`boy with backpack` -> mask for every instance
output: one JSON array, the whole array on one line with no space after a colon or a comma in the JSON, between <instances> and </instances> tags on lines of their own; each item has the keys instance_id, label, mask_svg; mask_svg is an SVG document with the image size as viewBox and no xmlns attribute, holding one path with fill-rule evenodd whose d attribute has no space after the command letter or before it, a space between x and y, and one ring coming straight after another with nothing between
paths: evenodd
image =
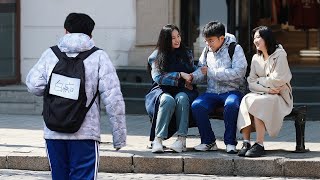
<instances>
[{"instance_id":1,"label":"boy with backpack","mask_svg":"<svg viewBox=\"0 0 320 180\"><path fill-rule=\"evenodd\" d=\"M114 148L118 150L126 145L126 133L125 106L116 71L108 55L103 50L96 48L92 39L92 33L95 23L88 15L80 13L70 13L66 18L64 25L66 33L60 40L57 46L53 46L45 51L26 77L26 83L29 92L38 96L43 96L44 104L43 103L44 133L44 137L46 141L46 147L52 175L52 179L96 179L98 170L99 160L100 124L100 97L104 105L109 116L112 127L113 141Z\"/></svg>"},{"instance_id":2,"label":"boy with backpack","mask_svg":"<svg viewBox=\"0 0 320 180\"><path fill-rule=\"evenodd\" d=\"M236 43L235 37L231 34L225 32L225 27L221 22L213 21L206 24L202 31L207 47L205 47L199 59L198 67L202 67L192 73L193 78L192 83L199 83L205 81L207 82L207 91L192 102L192 110L193 118L196 120L199 131L201 137L201 141L200 145L195 146L194 149L200 151L217 150L216 139L209 120L209 114L219 107L224 107L224 111L223 113L225 125L224 141L227 153L237 153L236 147L237 143L236 137L237 123L237 118L241 99L243 95L240 91L241 82L243 83L247 67L247 62L242 47Z\"/></svg>"}]
</instances>

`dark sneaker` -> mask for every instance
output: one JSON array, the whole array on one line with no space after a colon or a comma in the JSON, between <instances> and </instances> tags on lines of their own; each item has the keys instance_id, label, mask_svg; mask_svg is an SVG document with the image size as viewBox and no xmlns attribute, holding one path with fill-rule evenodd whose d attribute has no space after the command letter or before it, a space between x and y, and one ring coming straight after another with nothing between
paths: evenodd
<instances>
[{"instance_id":1,"label":"dark sneaker","mask_svg":"<svg viewBox=\"0 0 320 180\"><path fill-rule=\"evenodd\" d=\"M245 157L259 157L265 154L265 152L264 147L260 145L257 143L256 143L245 153Z\"/></svg>"},{"instance_id":2,"label":"dark sneaker","mask_svg":"<svg viewBox=\"0 0 320 180\"><path fill-rule=\"evenodd\" d=\"M247 151L251 148L251 144L248 142L243 142L242 148L239 150L238 155L239 156L244 157Z\"/></svg>"}]
</instances>

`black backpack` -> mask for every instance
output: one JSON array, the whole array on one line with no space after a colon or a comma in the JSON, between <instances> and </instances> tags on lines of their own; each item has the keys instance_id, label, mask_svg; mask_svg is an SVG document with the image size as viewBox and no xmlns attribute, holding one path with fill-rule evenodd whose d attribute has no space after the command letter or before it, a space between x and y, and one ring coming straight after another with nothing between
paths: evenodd
<instances>
[{"instance_id":1,"label":"black backpack","mask_svg":"<svg viewBox=\"0 0 320 180\"><path fill-rule=\"evenodd\" d=\"M243 93L244 95L248 93L249 92L250 92L248 87L248 83L246 78L245 76L242 80L242 82L240 84L239 91ZM228 53L231 60L231 64L232 62L234 53L235 49L235 48L237 45L237 43L235 42L233 42L229 44L228 49ZM207 59L207 55L209 51L209 49L206 45L205 54L205 59Z\"/></svg>"},{"instance_id":2,"label":"black backpack","mask_svg":"<svg viewBox=\"0 0 320 180\"><path fill-rule=\"evenodd\" d=\"M94 97L87 108L86 105L87 99L85 91L85 70L83 61L94 52L100 48L94 47L87 51L81 52L75 57L68 57L65 53L61 52L57 46L50 47L54 53L58 58L59 60L55 66L50 76L49 81L45 89L43 103L43 117L46 125L50 130L65 133L73 133L77 132L80 128L85 118L86 114L91 107L94 101L98 94L98 89L94 96Z\"/></svg>"}]
</instances>

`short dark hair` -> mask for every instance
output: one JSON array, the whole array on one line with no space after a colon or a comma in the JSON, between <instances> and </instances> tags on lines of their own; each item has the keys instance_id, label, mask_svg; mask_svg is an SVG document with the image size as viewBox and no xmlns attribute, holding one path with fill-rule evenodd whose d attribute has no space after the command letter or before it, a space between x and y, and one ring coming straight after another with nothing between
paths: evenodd
<instances>
[{"instance_id":1,"label":"short dark hair","mask_svg":"<svg viewBox=\"0 0 320 180\"><path fill-rule=\"evenodd\" d=\"M254 40L254 36L257 31L259 32L260 36L265 42L266 47L268 55L270 55L275 52L275 51L279 46L275 38L271 29L266 26L261 26L254 28L252 31L252 36ZM259 56L262 52L259 50L257 50L257 54L258 52Z\"/></svg>"},{"instance_id":2,"label":"short dark hair","mask_svg":"<svg viewBox=\"0 0 320 180\"><path fill-rule=\"evenodd\" d=\"M218 37L223 36L225 36L225 26L220 22L216 21L212 21L208 23L204 26L204 27L202 31L202 35L206 38L214 36Z\"/></svg>"},{"instance_id":3,"label":"short dark hair","mask_svg":"<svg viewBox=\"0 0 320 180\"><path fill-rule=\"evenodd\" d=\"M70 33L83 33L89 35L87 36L91 36L94 28L95 24L94 20L89 16L87 14L79 13L70 13L66 18L65 22L64 23L64 28Z\"/></svg>"}]
</instances>

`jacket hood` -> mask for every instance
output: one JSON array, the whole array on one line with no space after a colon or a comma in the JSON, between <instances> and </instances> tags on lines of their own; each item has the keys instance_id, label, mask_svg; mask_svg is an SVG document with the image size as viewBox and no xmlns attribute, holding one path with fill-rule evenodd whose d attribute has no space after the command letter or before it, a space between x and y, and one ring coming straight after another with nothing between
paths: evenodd
<instances>
[{"instance_id":1,"label":"jacket hood","mask_svg":"<svg viewBox=\"0 0 320 180\"><path fill-rule=\"evenodd\" d=\"M236 41L236 37L232 34L228 33L225 33L225 37L224 42L221 47L220 47L218 51L225 49L223 48L228 48L230 43L234 42L238 42Z\"/></svg>"},{"instance_id":2,"label":"jacket hood","mask_svg":"<svg viewBox=\"0 0 320 180\"><path fill-rule=\"evenodd\" d=\"M226 40L224 44L227 43L229 44L233 42L236 42L236 38L233 34L227 33L226 32L225 37Z\"/></svg>"},{"instance_id":3,"label":"jacket hood","mask_svg":"<svg viewBox=\"0 0 320 180\"><path fill-rule=\"evenodd\" d=\"M283 55L287 56L287 53L283 48L281 44L279 44L278 48L268 57L279 56L281 54L285 54Z\"/></svg>"},{"instance_id":4,"label":"jacket hood","mask_svg":"<svg viewBox=\"0 0 320 180\"><path fill-rule=\"evenodd\" d=\"M69 34L65 34L60 40L59 39L58 46L61 51L61 52L72 53L77 53L89 50L95 46L94 41L88 35L81 33L67 33Z\"/></svg>"}]
</instances>

